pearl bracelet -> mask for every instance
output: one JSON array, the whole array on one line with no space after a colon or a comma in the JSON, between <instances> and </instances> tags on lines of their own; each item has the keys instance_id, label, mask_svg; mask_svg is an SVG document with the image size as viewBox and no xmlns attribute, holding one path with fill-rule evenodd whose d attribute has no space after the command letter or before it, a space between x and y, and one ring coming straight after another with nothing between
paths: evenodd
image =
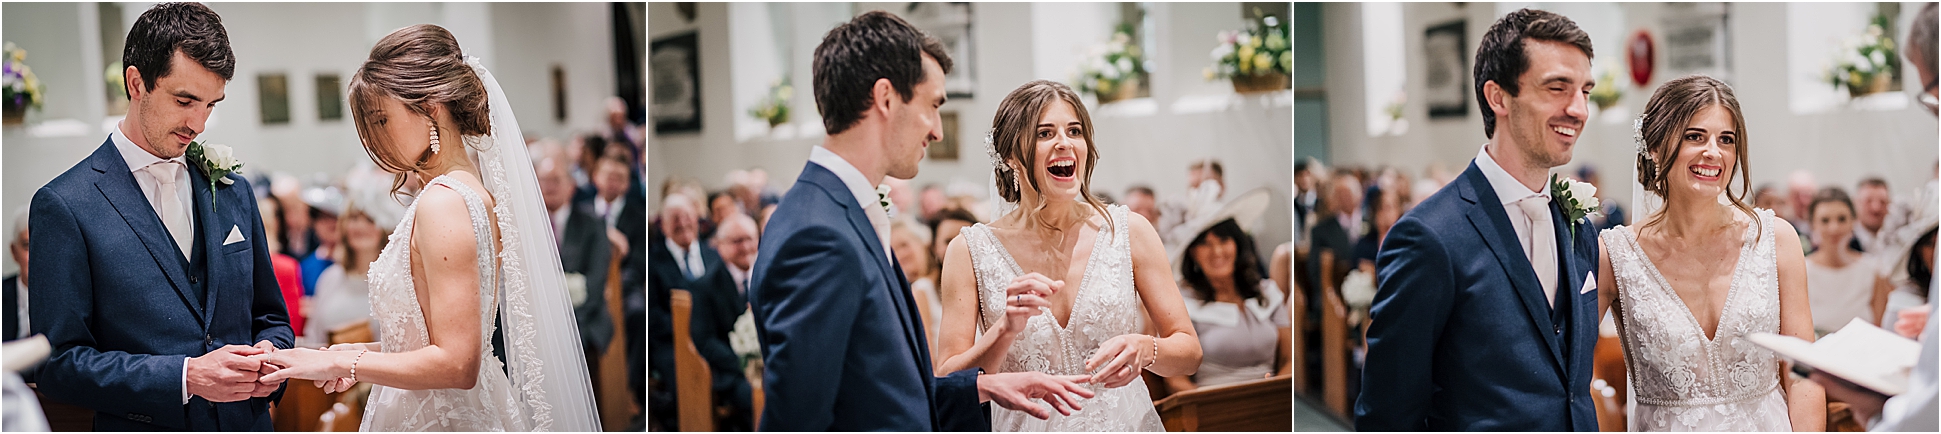
<instances>
[{"instance_id":1,"label":"pearl bracelet","mask_svg":"<svg viewBox=\"0 0 1941 434\"><path fill-rule=\"evenodd\" d=\"M355 357L351 366L350 371L350 380L354 383L356 382L357 372L357 367L358 363L361 359L362 355L368 351L366 350L360 350L359 354Z\"/></svg>"},{"instance_id":2,"label":"pearl bracelet","mask_svg":"<svg viewBox=\"0 0 1941 434\"><path fill-rule=\"evenodd\" d=\"M1156 336L1149 336L1153 345L1153 355L1151 359L1149 359L1147 365L1141 369L1148 369L1156 363L1158 356L1158 351L1159 349Z\"/></svg>"}]
</instances>

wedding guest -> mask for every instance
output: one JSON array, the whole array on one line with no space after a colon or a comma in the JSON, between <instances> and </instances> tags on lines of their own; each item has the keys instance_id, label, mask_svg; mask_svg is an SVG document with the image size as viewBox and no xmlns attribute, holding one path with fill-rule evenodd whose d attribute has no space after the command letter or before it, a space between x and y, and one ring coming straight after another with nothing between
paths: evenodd
<instances>
[{"instance_id":1,"label":"wedding guest","mask_svg":"<svg viewBox=\"0 0 1941 434\"><path fill-rule=\"evenodd\" d=\"M942 304L937 290L936 279L941 267L934 259L927 247L933 244L927 228L899 219L891 223L890 232L891 251L895 254L910 288L926 333L928 343L932 348L936 348Z\"/></svg>"},{"instance_id":2,"label":"wedding guest","mask_svg":"<svg viewBox=\"0 0 1941 434\"><path fill-rule=\"evenodd\" d=\"M942 258L946 252L950 241L956 238L963 228L968 227L980 222L980 219L966 208L961 206L946 205L943 209L939 211L929 224L930 231L932 235L932 258ZM934 266L940 274L941 261L934 261L939 263Z\"/></svg>"},{"instance_id":3,"label":"wedding guest","mask_svg":"<svg viewBox=\"0 0 1941 434\"><path fill-rule=\"evenodd\" d=\"M550 141L542 141L529 148L542 199L550 217L562 268L570 282L577 277L581 283L577 292L573 292L574 312L589 372L599 372L599 362L614 334L614 324L609 312L606 291L613 251L606 235L607 229L588 203L571 201L575 190L569 170L571 165L560 146ZM495 346L495 352L504 352L500 347Z\"/></svg>"},{"instance_id":4,"label":"wedding guest","mask_svg":"<svg viewBox=\"0 0 1941 434\"><path fill-rule=\"evenodd\" d=\"M1122 203L1128 207L1129 211L1142 215L1149 221L1159 221L1160 213L1158 209L1156 196L1151 187L1141 184L1137 184L1127 189Z\"/></svg>"},{"instance_id":5,"label":"wedding guest","mask_svg":"<svg viewBox=\"0 0 1941 434\"><path fill-rule=\"evenodd\" d=\"M1375 275L1375 260L1382 240L1390 229L1400 218L1404 211L1402 207L1405 200L1400 192L1393 189L1383 189L1378 186L1369 189L1364 202L1368 204L1368 212L1371 217L1371 231L1365 236L1361 237L1355 245L1353 259L1355 268L1360 269L1371 276Z\"/></svg>"},{"instance_id":6,"label":"wedding guest","mask_svg":"<svg viewBox=\"0 0 1941 434\"><path fill-rule=\"evenodd\" d=\"M911 218L918 208L914 197L909 189L909 181L898 178L890 177L884 179L880 185L891 187L885 198L891 203L887 209L888 215L893 219L901 220Z\"/></svg>"},{"instance_id":7,"label":"wedding guest","mask_svg":"<svg viewBox=\"0 0 1941 434\"><path fill-rule=\"evenodd\" d=\"M1333 276L1345 274L1352 265L1351 259L1354 247L1363 235L1362 200L1362 188L1359 178L1347 170L1336 171L1335 176L1327 188L1330 193L1323 205L1323 214L1311 232L1309 260L1309 268L1312 272L1308 288L1321 291L1337 292ZM1319 303L1310 304L1310 318L1318 318ZM1320 300L1319 294L1308 294L1308 300Z\"/></svg>"},{"instance_id":8,"label":"wedding guest","mask_svg":"<svg viewBox=\"0 0 1941 434\"><path fill-rule=\"evenodd\" d=\"M309 312L309 288L302 285L298 260L282 253L279 239L275 237L266 237L274 276L283 294L292 329L299 336L305 336L305 326ZM265 197L257 199L259 213L264 225L265 233L279 233L281 228L280 207L274 198ZM21 269L25 270L24 261ZM26 248L23 241L22 249Z\"/></svg>"},{"instance_id":9,"label":"wedding guest","mask_svg":"<svg viewBox=\"0 0 1941 434\"><path fill-rule=\"evenodd\" d=\"M1852 236L1855 207L1847 194L1837 187L1829 187L1814 195L1808 203L1814 235L1818 238L1818 249L1807 256L1807 274L1811 308L1815 329L1822 335L1838 330L1856 317L1870 324L1879 324L1890 287L1872 258L1852 249L1848 242Z\"/></svg>"},{"instance_id":10,"label":"wedding guest","mask_svg":"<svg viewBox=\"0 0 1941 434\"><path fill-rule=\"evenodd\" d=\"M1854 229L1853 237L1850 243L1855 250L1870 254L1880 253L1890 250L1888 240L1882 238L1893 236L1882 232L1885 219L1889 212L1892 199L1887 182L1880 177L1867 177L1857 185L1854 197L1856 203L1858 224Z\"/></svg>"},{"instance_id":11,"label":"wedding guest","mask_svg":"<svg viewBox=\"0 0 1941 434\"><path fill-rule=\"evenodd\" d=\"M734 214L745 214L740 202L733 197L731 192L723 190L709 194L707 201L709 210L707 218L717 224Z\"/></svg>"},{"instance_id":12,"label":"wedding guest","mask_svg":"<svg viewBox=\"0 0 1941 434\"><path fill-rule=\"evenodd\" d=\"M4 334L0 334L0 340L7 341L28 337L31 333L28 311L29 302L27 296L29 249L29 217L27 209L22 209L13 216L8 245L12 260L19 267L17 274L7 276L0 285L0 293L4 293L4 307L0 312L4 312Z\"/></svg>"},{"instance_id":13,"label":"wedding guest","mask_svg":"<svg viewBox=\"0 0 1941 434\"><path fill-rule=\"evenodd\" d=\"M609 141L624 144L638 150L644 142L643 137L644 131L641 126L632 122L628 115L628 107L625 99L615 96L606 97L607 122L607 136Z\"/></svg>"},{"instance_id":14,"label":"wedding guest","mask_svg":"<svg viewBox=\"0 0 1941 434\"><path fill-rule=\"evenodd\" d=\"M1900 331L1897 323L1901 316L1899 312L1911 308L1921 307L1930 303L1929 296L1933 281L1933 273L1936 226L1931 220L1927 226L1928 230L1921 234L1898 253L1898 261L1890 262L1888 266L1896 269L1895 277L1888 280L1895 287L1889 294L1883 313L1880 326L1882 329Z\"/></svg>"},{"instance_id":15,"label":"wedding guest","mask_svg":"<svg viewBox=\"0 0 1941 434\"><path fill-rule=\"evenodd\" d=\"M303 334L323 340L328 338L330 331L357 323L369 323L371 316L369 284L367 277L371 264L388 243L391 229L395 227L397 217L390 217L381 224L363 207L378 205L373 203L350 203L340 221L342 228L337 244L340 251L335 257L340 258L318 276L310 310L311 317ZM374 342L381 342L380 328L371 323L370 331ZM402 216L401 210L393 215Z\"/></svg>"},{"instance_id":16,"label":"wedding guest","mask_svg":"<svg viewBox=\"0 0 1941 434\"><path fill-rule=\"evenodd\" d=\"M575 136L575 141L578 145L574 167L576 175L574 180L578 183L574 197L574 202L590 201L598 195L598 191L595 174L608 146L607 140L602 136L595 134Z\"/></svg>"},{"instance_id":17,"label":"wedding guest","mask_svg":"<svg viewBox=\"0 0 1941 434\"><path fill-rule=\"evenodd\" d=\"M711 247L699 242L699 227L695 201L685 194L668 195L662 202L661 227L662 243L649 243L649 259L652 278L664 281L670 289L689 289L690 283L704 275L708 267L721 261L719 254Z\"/></svg>"},{"instance_id":18,"label":"wedding guest","mask_svg":"<svg viewBox=\"0 0 1941 434\"><path fill-rule=\"evenodd\" d=\"M1799 220L1793 221L1794 225L1802 230L1803 239L1817 239L1811 237L1812 233L1810 222L1812 209L1809 205L1812 201L1816 191L1820 188L1813 174L1805 169L1798 169L1789 174L1787 180L1787 192L1789 203L1793 206L1791 214ZM1812 247L1818 250L1821 246L1816 245Z\"/></svg>"},{"instance_id":19,"label":"wedding guest","mask_svg":"<svg viewBox=\"0 0 1941 434\"><path fill-rule=\"evenodd\" d=\"M306 288L313 288L318 277L326 269L333 265L336 259L332 256L338 249L339 234L338 217L343 212L344 200L340 190L333 186L307 188L303 193L302 199L308 210L311 231L309 239L313 240L314 249L299 259L304 284Z\"/></svg>"},{"instance_id":20,"label":"wedding guest","mask_svg":"<svg viewBox=\"0 0 1941 434\"><path fill-rule=\"evenodd\" d=\"M1203 355L1198 371L1194 375L1165 377L1164 381L1173 393L1291 373L1291 327L1288 309L1283 306L1285 295L1275 283L1258 273L1260 262L1253 238L1232 218L1226 218L1199 231L1179 257L1181 274L1180 291L1194 329L1198 332Z\"/></svg>"},{"instance_id":21,"label":"wedding guest","mask_svg":"<svg viewBox=\"0 0 1941 434\"><path fill-rule=\"evenodd\" d=\"M948 202L948 198L941 186L935 183L930 183L923 186L919 196L919 204L921 208L920 222L929 225Z\"/></svg>"},{"instance_id":22,"label":"wedding guest","mask_svg":"<svg viewBox=\"0 0 1941 434\"><path fill-rule=\"evenodd\" d=\"M1808 236L1809 227L1803 223L1803 219L1795 217L1791 199L1786 194L1782 193L1776 185L1771 183L1766 183L1758 186L1752 195L1754 207L1766 209L1773 211L1775 216L1786 220L1795 227L1795 231L1803 242L1802 245L1803 253L1810 253L1813 249L1814 240Z\"/></svg>"},{"instance_id":23,"label":"wedding guest","mask_svg":"<svg viewBox=\"0 0 1941 434\"><path fill-rule=\"evenodd\" d=\"M706 274L691 282L689 289L693 302L690 331L697 350L709 365L712 377L711 384L716 401L712 407L725 405L732 410L723 424L715 427L719 431L753 431L752 387L743 369L740 358L733 350L729 338L736 322L748 309L746 285L760 242L753 236L754 226L752 218L742 214L730 214L717 227L714 238L709 244L720 252L720 260L709 264Z\"/></svg>"},{"instance_id":24,"label":"wedding guest","mask_svg":"<svg viewBox=\"0 0 1941 434\"><path fill-rule=\"evenodd\" d=\"M281 241L282 251L285 255L295 258L308 257L318 243L316 236L311 230L310 210L308 205L304 203L302 196L304 189L301 181L294 176L284 173L273 174L269 191L280 206L284 226L277 236Z\"/></svg>"}]
</instances>

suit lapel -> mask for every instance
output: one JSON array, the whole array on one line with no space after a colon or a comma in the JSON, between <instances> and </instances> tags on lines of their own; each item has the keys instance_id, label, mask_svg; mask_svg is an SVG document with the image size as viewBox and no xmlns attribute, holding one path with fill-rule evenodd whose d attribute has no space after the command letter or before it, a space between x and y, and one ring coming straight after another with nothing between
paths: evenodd
<instances>
[{"instance_id":1,"label":"suit lapel","mask_svg":"<svg viewBox=\"0 0 1941 434\"><path fill-rule=\"evenodd\" d=\"M121 157L110 138L92 157L94 169L98 172L95 184L98 190L128 225L136 237L144 246L183 301L200 323L207 324L206 316L201 308L196 306L193 288L189 286L185 272L179 265L183 262L177 253L179 249L168 237L165 227L137 183L126 163Z\"/></svg>"},{"instance_id":2,"label":"suit lapel","mask_svg":"<svg viewBox=\"0 0 1941 434\"><path fill-rule=\"evenodd\" d=\"M922 339L915 339L911 324L921 324L913 316L912 303L907 287L903 283L901 272L890 262L887 247L882 245L874 229L862 208L848 188L834 173L814 163L809 163L801 177L817 185L830 195L837 204L845 208L844 215L857 235L868 249L866 253L877 266L885 279L884 289L888 291L908 345L912 352L912 360L921 363L921 372L931 372L926 355L927 350Z\"/></svg>"},{"instance_id":3,"label":"suit lapel","mask_svg":"<svg viewBox=\"0 0 1941 434\"><path fill-rule=\"evenodd\" d=\"M1551 308L1544 295L1533 266L1523 252L1520 240L1515 233L1500 199L1481 170L1473 162L1461 177L1468 181L1463 191L1464 197L1472 202L1466 216L1488 246L1511 283L1511 289L1522 303L1528 316L1545 343L1560 370L1564 367L1558 333L1541 333L1545 330L1556 330L1557 326L1551 319Z\"/></svg>"}]
</instances>

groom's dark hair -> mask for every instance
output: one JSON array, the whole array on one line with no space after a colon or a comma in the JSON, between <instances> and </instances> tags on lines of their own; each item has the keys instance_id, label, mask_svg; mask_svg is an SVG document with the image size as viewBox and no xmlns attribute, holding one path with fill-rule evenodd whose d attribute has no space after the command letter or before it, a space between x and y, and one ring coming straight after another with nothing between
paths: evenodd
<instances>
[{"instance_id":1,"label":"groom's dark hair","mask_svg":"<svg viewBox=\"0 0 1941 434\"><path fill-rule=\"evenodd\" d=\"M1594 58L1591 39L1567 17L1550 12L1525 8L1511 13L1498 20L1482 38L1475 59L1473 87L1484 122L1486 137L1492 138L1496 121L1484 91L1486 82L1494 81L1511 96L1518 96L1520 89L1517 79L1530 68L1524 41L1530 39L1567 43L1580 48L1587 58Z\"/></svg>"},{"instance_id":2,"label":"groom's dark hair","mask_svg":"<svg viewBox=\"0 0 1941 434\"><path fill-rule=\"evenodd\" d=\"M235 60L220 16L206 6L199 3L161 3L147 10L138 18L127 35L122 60L124 66L136 66L144 83L144 91L152 91L160 78L170 74L173 54L179 51L228 82L235 72Z\"/></svg>"},{"instance_id":3,"label":"groom's dark hair","mask_svg":"<svg viewBox=\"0 0 1941 434\"><path fill-rule=\"evenodd\" d=\"M909 102L914 96L914 86L926 79L920 56L926 54L936 61L945 75L952 71L953 62L946 49L938 40L893 14L879 10L862 14L828 32L815 50L812 68L816 103L828 136L841 133L860 121L863 112L873 104L872 89L877 79L887 79L904 101Z\"/></svg>"}]
</instances>

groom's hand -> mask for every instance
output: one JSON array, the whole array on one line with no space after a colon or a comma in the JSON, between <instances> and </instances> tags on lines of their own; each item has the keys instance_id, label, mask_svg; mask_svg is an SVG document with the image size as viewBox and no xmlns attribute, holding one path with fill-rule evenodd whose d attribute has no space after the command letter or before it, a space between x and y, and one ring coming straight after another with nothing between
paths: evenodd
<instances>
[{"instance_id":1,"label":"groom's hand","mask_svg":"<svg viewBox=\"0 0 1941 434\"><path fill-rule=\"evenodd\" d=\"M257 382L250 394L251 397L267 397L273 394L280 386L282 381L267 383ZM260 363L260 368L257 370L259 381L261 376L265 376L275 372L281 368L273 364L267 363ZM251 347L266 353L278 350L270 341L263 340Z\"/></svg>"},{"instance_id":2,"label":"groom's hand","mask_svg":"<svg viewBox=\"0 0 1941 434\"><path fill-rule=\"evenodd\" d=\"M228 345L199 357L189 359L185 372L185 386L190 394L201 397L212 402L233 402L250 398L254 392L262 363L246 356L260 354L264 351L254 347L238 345Z\"/></svg>"},{"instance_id":3,"label":"groom's hand","mask_svg":"<svg viewBox=\"0 0 1941 434\"><path fill-rule=\"evenodd\" d=\"M1050 404L1066 417L1082 409L1078 402L1082 398L1094 397L1094 392L1080 385L1090 381L1089 376L1081 375L1055 376L1039 372L1015 372L1013 373L987 374L978 376L977 383L980 401L991 401L1004 408L1024 412L1040 420L1049 419L1050 413L1033 400L1041 399Z\"/></svg>"}]
</instances>

